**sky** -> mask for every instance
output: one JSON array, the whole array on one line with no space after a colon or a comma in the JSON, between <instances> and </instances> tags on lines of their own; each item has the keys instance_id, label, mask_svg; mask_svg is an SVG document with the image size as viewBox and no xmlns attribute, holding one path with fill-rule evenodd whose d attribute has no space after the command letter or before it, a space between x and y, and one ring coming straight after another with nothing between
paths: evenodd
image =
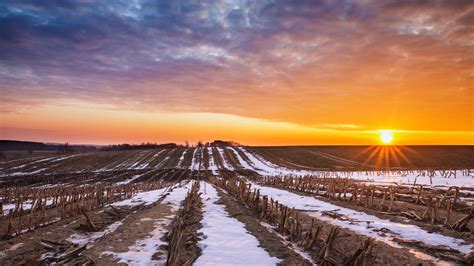
<instances>
[{"instance_id":1,"label":"sky","mask_svg":"<svg viewBox=\"0 0 474 266\"><path fill-rule=\"evenodd\" d=\"M227 139L250 145L377 144L381 130L392 130L395 144L474 144L474 1L441 1L384 1L372 0L350 1L241 1L211 0L207 1L137 0L102 1L80 0L2 0L0 4L0 139L9 139L96 144L156 142L191 142Z\"/></svg>"}]
</instances>

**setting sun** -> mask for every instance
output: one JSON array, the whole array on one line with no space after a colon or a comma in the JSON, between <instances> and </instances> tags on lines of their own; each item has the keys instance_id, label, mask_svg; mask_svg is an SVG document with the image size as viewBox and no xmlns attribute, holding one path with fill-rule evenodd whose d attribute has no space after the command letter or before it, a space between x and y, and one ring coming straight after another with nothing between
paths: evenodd
<instances>
[{"instance_id":1,"label":"setting sun","mask_svg":"<svg viewBox=\"0 0 474 266\"><path fill-rule=\"evenodd\" d=\"M393 139L393 135L391 131L381 131L380 139L384 144L388 144L392 143Z\"/></svg>"}]
</instances>

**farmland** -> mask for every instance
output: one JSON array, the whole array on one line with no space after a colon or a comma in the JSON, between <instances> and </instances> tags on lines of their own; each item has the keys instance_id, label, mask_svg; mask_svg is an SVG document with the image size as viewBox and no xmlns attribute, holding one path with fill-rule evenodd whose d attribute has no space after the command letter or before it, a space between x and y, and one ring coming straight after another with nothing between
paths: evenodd
<instances>
[{"instance_id":1,"label":"farmland","mask_svg":"<svg viewBox=\"0 0 474 266\"><path fill-rule=\"evenodd\" d=\"M262 147L218 146L180 147L171 148L55 154L0 160L0 259L3 264L107 264L174 265L193 264L197 265L254 264L311 265L422 264L472 264L474 244L474 148L467 146L416 146L385 152L384 148L355 146L347 147Z\"/></svg>"}]
</instances>

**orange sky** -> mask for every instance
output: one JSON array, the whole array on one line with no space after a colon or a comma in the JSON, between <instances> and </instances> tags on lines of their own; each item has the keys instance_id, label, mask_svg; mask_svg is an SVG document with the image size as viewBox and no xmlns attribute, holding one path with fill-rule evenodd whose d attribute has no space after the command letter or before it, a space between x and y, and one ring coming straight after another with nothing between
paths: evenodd
<instances>
[{"instance_id":1,"label":"orange sky","mask_svg":"<svg viewBox=\"0 0 474 266\"><path fill-rule=\"evenodd\" d=\"M0 3L0 138L54 142L102 144L120 143L205 141L225 139L252 145L378 144L381 129L394 130L394 144L474 144L474 3L470 1L383 1L370 0L358 1L228 1L212 3L183 1L166 1L160 5L157 1L140 0L127 3L101 1L72 2L66 6L45 5L41 3Z\"/></svg>"},{"instance_id":2,"label":"orange sky","mask_svg":"<svg viewBox=\"0 0 474 266\"><path fill-rule=\"evenodd\" d=\"M283 122L274 122L225 114L203 113L175 113L122 111L114 109L110 106L86 104L76 102L68 106L59 106L46 107L2 117L2 125L9 125L1 131L2 139L16 139L52 142L68 142L73 143L96 144L155 142L175 142L182 143L186 140L193 144L199 141L210 141L217 139L234 140L247 145L297 145L320 144L379 144L380 132L374 129L359 128L353 125L327 125L320 127L312 127L299 124ZM393 130L394 144L474 144L474 133L470 131L413 131Z\"/></svg>"}]
</instances>

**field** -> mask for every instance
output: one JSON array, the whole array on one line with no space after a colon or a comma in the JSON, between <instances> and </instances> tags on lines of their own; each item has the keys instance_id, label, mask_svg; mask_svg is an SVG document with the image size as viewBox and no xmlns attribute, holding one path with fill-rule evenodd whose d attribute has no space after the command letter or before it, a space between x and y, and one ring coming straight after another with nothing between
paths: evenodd
<instances>
[{"instance_id":1,"label":"field","mask_svg":"<svg viewBox=\"0 0 474 266\"><path fill-rule=\"evenodd\" d=\"M417 146L392 149L360 146L340 147L256 147L204 146L143 150L53 154L0 161L0 259L2 265L33 264L63 264L106 265L122 263L136 265L271 265L275 264L290 265L382 265L447 264L473 265L474 259L474 208L474 148L467 146Z\"/></svg>"}]
</instances>

